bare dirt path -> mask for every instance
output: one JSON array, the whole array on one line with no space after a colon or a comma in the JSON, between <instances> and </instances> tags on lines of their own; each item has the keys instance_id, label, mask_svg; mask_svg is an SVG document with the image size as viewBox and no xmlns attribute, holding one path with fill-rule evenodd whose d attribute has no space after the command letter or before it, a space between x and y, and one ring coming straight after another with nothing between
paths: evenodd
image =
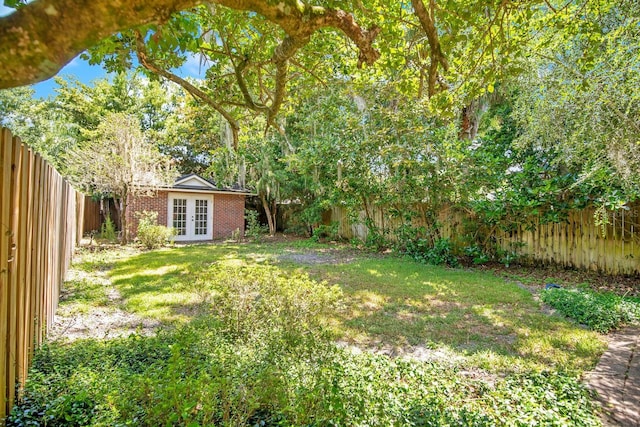
<instances>
[{"instance_id":1,"label":"bare dirt path","mask_svg":"<svg viewBox=\"0 0 640 427\"><path fill-rule=\"evenodd\" d=\"M73 341L86 338L108 339L126 336L136 333L147 335L153 334L160 325L157 321L146 319L124 310L120 294L109 279L110 264L105 264L104 268L87 271L73 265L69 269L62 293L63 297L56 313L54 322L47 338L52 341L58 341L62 340ZM65 302L65 286L72 282L81 282L89 286L100 287L106 297L101 305L97 306L90 304L81 305L73 302Z\"/></svg>"}]
</instances>

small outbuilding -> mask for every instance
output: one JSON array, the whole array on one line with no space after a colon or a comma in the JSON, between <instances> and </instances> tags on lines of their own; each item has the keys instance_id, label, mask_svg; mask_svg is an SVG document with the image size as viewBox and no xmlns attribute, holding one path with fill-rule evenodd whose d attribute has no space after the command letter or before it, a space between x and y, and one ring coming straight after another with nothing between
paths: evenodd
<instances>
[{"instance_id":1,"label":"small outbuilding","mask_svg":"<svg viewBox=\"0 0 640 427\"><path fill-rule=\"evenodd\" d=\"M158 212L158 224L172 227L176 232L175 241L204 241L231 237L233 233L238 232L243 236L244 230L245 197L251 194L245 190L237 189L220 189L212 182L196 174L180 176L172 187L158 189L150 195L131 197L128 204L127 213L127 221L132 236L135 236L138 224L137 212L148 211Z\"/></svg>"}]
</instances>

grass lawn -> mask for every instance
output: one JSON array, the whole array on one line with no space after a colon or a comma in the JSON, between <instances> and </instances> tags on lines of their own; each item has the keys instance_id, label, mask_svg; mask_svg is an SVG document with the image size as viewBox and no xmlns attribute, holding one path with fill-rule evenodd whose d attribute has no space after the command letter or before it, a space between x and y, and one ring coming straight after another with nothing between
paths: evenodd
<instances>
[{"instance_id":1,"label":"grass lawn","mask_svg":"<svg viewBox=\"0 0 640 427\"><path fill-rule=\"evenodd\" d=\"M558 316L547 316L529 291L490 273L425 265L393 256L370 255L354 252L350 247L318 245L303 241L288 243L203 245L185 246L137 254L114 263L110 275L113 283L121 295L126 310L165 322L186 321L200 313L202 295L193 287L193 280L199 272L216 263L234 266L268 264L287 272L308 273L312 278L339 285L344 295L338 310L332 314L332 328L338 340L360 347L395 354L411 353L424 348L464 358L464 363L495 371L525 368L551 368L581 372L592 368L605 348L602 337Z\"/></svg>"},{"instance_id":2,"label":"grass lawn","mask_svg":"<svg viewBox=\"0 0 640 427\"><path fill-rule=\"evenodd\" d=\"M487 272L429 266L394 256L361 253L347 246L295 241L274 243L191 245L144 252L131 249L85 252L75 266L76 276L64 286L60 310L62 316L81 316L98 309L104 317L111 310L164 325L155 336L52 343L37 352L24 400L17 406L8 425L28 425L31 420L73 420L64 425L404 425L427 426L450 425L600 425L587 392L578 380L583 372L594 367L605 346L603 336L543 310L540 302L525 286Z\"/></svg>"}]
</instances>

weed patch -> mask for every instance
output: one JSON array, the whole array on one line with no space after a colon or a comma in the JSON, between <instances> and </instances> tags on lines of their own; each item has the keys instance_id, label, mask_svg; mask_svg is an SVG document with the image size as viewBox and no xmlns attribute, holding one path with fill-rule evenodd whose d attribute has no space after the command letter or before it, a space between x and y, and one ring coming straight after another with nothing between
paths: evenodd
<instances>
[{"instance_id":1,"label":"weed patch","mask_svg":"<svg viewBox=\"0 0 640 427\"><path fill-rule=\"evenodd\" d=\"M542 291L542 300L566 316L575 320L579 323L586 325L591 329L602 333L606 333L618 328L622 325L640 320L640 299L620 296L609 292L601 293L587 290L567 289L550 289Z\"/></svg>"},{"instance_id":2,"label":"weed patch","mask_svg":"<svg viewBox=\"0 0 640 427\"><path fill-rule=\"evenodd\" d=\"M381 425L412 426L468 425L479 426L512 425L559 425L598 426L586 389L572 376L550 372L531 372L509 375L492 383L466 377L456 370L435 364L396 359L364 353L354 354L321 339L283 340L279 331L264 331L258 339L230 335L223 324L210 318L202 318L171 331L162 331L155 337L136 336L107 342L83 341L67 346L52 344L39 350L23 398L14 408L7 422L7 426L40 425L128 425L146 426L169 425L199 426L210 425L233 426L294 426L298 425L349 426Z\"/></svg>"},{"instance_id":3,"label":"weed patch","mask_svg":"<svg viewBox=\"0 0 640 427\"><path fill-rule=\"evenodd\" d=\"M121 309L145 319L154 318L164 325L155 336L133 335L127 338L50 343L38 350L24 393L7 421L7 425L105 425L338 426L392 425L398 426L599 425L587 392L578 379L583 371L593 366L604 345L596 334L557 317L544 316L529 292L490 274L431 266L395 257L361 254L307 241L293 243L198 245L117 256L111 252L88 253L81 270L113 266L109 273ZM424 352L425 358L404 359L355 349L370 348L372 343L394 348L412 348ZM100 304L105 295L79 282L70 285L68 300ZM290 254L304 253L332 261L309 263Z\"/></svg>"}]
</instances>

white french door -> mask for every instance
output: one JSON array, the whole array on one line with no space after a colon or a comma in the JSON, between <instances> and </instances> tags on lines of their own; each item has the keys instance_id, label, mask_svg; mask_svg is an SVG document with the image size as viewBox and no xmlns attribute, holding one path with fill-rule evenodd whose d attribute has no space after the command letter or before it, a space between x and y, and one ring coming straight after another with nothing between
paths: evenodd
<instances>
[{"instance_id":1,"label":"white french door","mask_svg":"<svg viewBox=\"0 0 640 427\"><path fill-rule=\"evenodd\" d=\"M175 241L184 241L211 240L213 235L212 231L212 218L213 214L212 199L211 195L198 194L194 195L184 194L171 194L170 192L168 202L168 226L173 227L176 233Z\"/></svg>"}]
</instances>

